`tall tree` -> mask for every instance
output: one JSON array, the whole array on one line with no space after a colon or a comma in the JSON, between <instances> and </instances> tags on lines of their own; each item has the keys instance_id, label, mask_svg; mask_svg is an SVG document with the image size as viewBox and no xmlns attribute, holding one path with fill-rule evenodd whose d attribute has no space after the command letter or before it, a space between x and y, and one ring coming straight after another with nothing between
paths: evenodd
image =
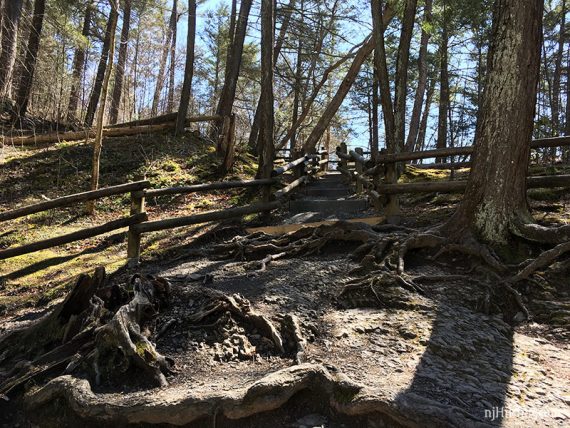
<instances>
[{"instance_id":1,"label":"tall tree","mask_svg":"<svg viewBox=\"0 0 570 428\"><path fill-rule=\"evenodd\" d=\"M177 0L173 0L173 3L167 31L166 40L163 45L162 53L159 65L159 69L156 82L151 110L151 114L155 117L158 113L158 108L162 91L164 86L164 76L169 53L171 52L171 45L173 36L176 30L177 22Z\"/></svg>"},{"instance_id":2,"label":"tall tree","mask_svg":"<svg viewBox=\"0 0 570 428\"><path fill-rule=\"evenodd\" d=\"M264 178L270 178L273 169L274 151L274 96L273 92L274 42L274 0L261 0L261 98L262 102L261 107L261 121L262 125L260 129L260 161L258 175ZM268 201L270 194L270 189L267 185L264 190L264 199Z\"/></svg>"},{"instance_id":3,"label":"tall tree","mask_svg":"<svg viewBox=\"0 0 570 428\"><path fill-rule=\"evenodd\" d=\"M560 95L562 68L562 62L564 54L564 49L566 38L566 0L562 0L561 8L560 12L559 31L558 47L555 58L555 66L553 76L552 91L551 104L553 136L559 136L561 131L560 110Z\"/></svg>"},{"instance_id":4,"label":"tall tree","mask_svg":"<svg viewBox=\"0 0 570 428\"><path fill-rule=\"evenodd\" d=\"M217 115L225 117L229 116L232 112L240 69L244 43L247 30L247 26L252 0L242 0L240 7L239 15L235 25L235 31L231 46L230 54L226 66L225 79L221 94L216 111ZM216 140L221 129L222 122L218 120L212 130L212 139ZM221 153L222 157L225 154Z\"/></svg>"},{"instance_id":5,"label":"tall tree","mask_svg":"<svg viewBox=\"0 0 570 428\"><path fill-rule=\"evenodd\" d=\"M43 26L46 4L45 0L35 0L34 5L31 30L29 35L25 59L21 68L16 96L16 104L20 118L26 115L35 71Z\"/></svg>"},{"instance_id":6,"label":"tall tree","mask_svg":"<svg viewBox=\"0 0 570 428\"><path fill-rule=\"evenodd\" d=\"M88 127L92 126L100 99L103 83L108 65L112 62L113 58L109 55L111 48L114 52L114 46L112 46L112 38L114 38L115 27L118 19L118 10L115 6L111 8L107 22L103 44L94 84L91 94L87 109L84 124ZM116 0L110 0L112 4Z\"/></svg>"},{"instance_id":7,"label":"tall tree","mask_svg":"<svg viewBox=\"0 0 570 428\"><path fill-rule=\"evenodd\" d=\"M183 84L180 103L177 116L175 135L180 136L184 131L186 115L188 113L192 90L192 82L194 71L195 43L196 27L196 10L197 12L196 0L189 0L188 5L188 23L187 46L185 69L184 79Z\"/></svg>"},{"instance_id":8,"label":"tall tree","mask_svg":"<svg viewBox=\"0 0 570 428\"><path fill-rule=\"evenodd\" d=\"M497 0L495 6L489 62L480 115L476 131L473 163L463 202L445 227L451 236L461 238L467 232L472 232L480 239L494 246L504 246L508 241L511 233L518 223L531 221L526 194L526 180L533 126L540 61L540 46L543 6L543 0Z\"/></svg>"},{"instance_id":9,"label":"tall tree","mask_svg":"<svg viewBox=\"0 0 570 428\"><path fill-rule=\"evenodd\" d=\"M174 1L173 6L173 12L175 15L176 22L174 22L171 28L172 32L170 51L169 83L168 86L167 107L166 109L167 113L171 113L174 108L174 100L176 65L176 56L177 34L177 24L178 20L177 3L178 2Z\"/></svg>"},{"instance_id":10,"label":"tall tree","mask_svg":"<svg viewBox=\"0 0 570 428\"><path fill-rule=\"evenodd\" d=\"M439 48L440 66L440 89L437 139L436 148L441 149L447 147L448 129L448 118L450 99L448 53L449 36L448 25L448 13L449 9L444 1L444 9L442 23L441 39ZM436 163L445 162L445 158L436 158Z\"/></svg>"},{"instance_id":11,"label":"tall tree","mask_svg":"<svg viewBox=\"0 0 570 428\"><path fill-rule=\"evenodd\" d=\"M101 85L101 101L97 111L96 128L96 134L93 145L92 171L91 184L91 190L95 190L99 187L100 165L100 159L102 147L103 133L103 122L105 111L105 107L109 83L112 71L115 45L115 35L119 12L118 7L118 0L109 0L111 11L107 28L109 40L109 50L108 52L109 62L105 69L105 73ZM87 202L87 212L93 215L95 208L95 200Z\"/></svg>"},{"instance_id":12,"label":"tall tree","mask_svg":"<svg viewBox=\"0 0 570 428\"><path fill-rule=\"evenodd\" d=\"M131 0L123 0L123 14L119 53L115 73L115 77L109 113L109 122L112 124L116 124L118 120L118 113L123 89L123 85L128 47L131 16Z\"/></svg>"},{"instance_id":13,"label":"tall tree","mask_svg":"<svg viewBox=\"0 0 570 428\"><path fill-rule=\"evenodd\" d=\"M71 122L75 120L80 94L82 77L86 59L87 49L87 43L89 38L94 9L92 1L91 0L86 3L83 25L82 28L82 39L78 44L75 51L72 68L72 78L71 87L68 105L67 121Z\"/></svg>"},{"instance_id":14,"label":"tall tree","mask_svg":"<svg viewBox=\"0 0 570 428\"><path fill-rule=\"evenodd\" d=\"M418 82L414 100L414 104L410 121L409 130L406 142L406 151L411 151L414 149L418 135L422 107L426 90L428 71L427 65L428 45L430 36L432 17L432 10L433 0L426 0L425 3L423 19L424 23L422 27L420 43L420 48L418 60Z\"/></svg>"},{"instance_id":15,"label":"tall tree","mask_svg":"<svg viewBox=\"0 0 570 428\"><path fill-rule=\"evenodd\" d=\"M0 96L10 98L12 75L16 57L17 37L22 7L22 0L11 0L3 2L1 9L2 24L1 25L1 43L0 66Z\"/></svg>"}]
</instances>

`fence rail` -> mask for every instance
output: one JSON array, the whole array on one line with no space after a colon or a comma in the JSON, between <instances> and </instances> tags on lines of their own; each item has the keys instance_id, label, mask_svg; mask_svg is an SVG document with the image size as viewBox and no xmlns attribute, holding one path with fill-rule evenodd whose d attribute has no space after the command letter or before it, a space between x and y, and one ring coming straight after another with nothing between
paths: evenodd
<instances>
[{"instance_id":1,"label":"fence rail","mask_svg":"<svg viewBox=\"0 0 570 428\"><path fill-rule=\"evenodd\" d=\"M157 189L148 189L151 182L144 180L66 196L0 213L0 222L19 218L32 214L105 197L130 193L131 204L130 215L107 223L51 238L11 248L0 250L0 260L6 259L101 235L116 230L128 227L127 257L131 265L139 261L141 250L141 235L145 233L196 224L242 217L249 214L268 212L280 208L287 196L301 185L309 181L305 171L310 175L312 171L311 162L316 161L321 169L326 166L317 155L305 155L274 171L271 178L248 180L226 181ZM146 198L170 195L177 195L218 190L255 187L268 189L282 181L277 177L294 168L298 171L299 177L273 194L275 200L252 204L244 206L180 217L149 221L145 208Z\"/></svg>"}]
</instances>

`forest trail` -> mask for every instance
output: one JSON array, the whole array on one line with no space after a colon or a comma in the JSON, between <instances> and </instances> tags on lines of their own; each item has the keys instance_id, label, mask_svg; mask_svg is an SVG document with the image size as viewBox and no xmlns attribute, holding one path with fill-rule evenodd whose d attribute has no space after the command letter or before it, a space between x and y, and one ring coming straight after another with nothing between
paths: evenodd
<instances>
[{"instance_id":1,"label":"forest trail","mask_svg":"<svg viewBox=\"0 0 570 428\"><path fill-rule=\"evenodd\" d=\"M366 200L353 195L352 189L344 182L341 172L331 171L317 178L312 182L299 194L297 198L289 203L289 209L293 214L305 213L305 216L301 215L304 220L318 221L328 219L344 220L353 217L360 217L369 205Z\"/></svg>"}]
</instances>

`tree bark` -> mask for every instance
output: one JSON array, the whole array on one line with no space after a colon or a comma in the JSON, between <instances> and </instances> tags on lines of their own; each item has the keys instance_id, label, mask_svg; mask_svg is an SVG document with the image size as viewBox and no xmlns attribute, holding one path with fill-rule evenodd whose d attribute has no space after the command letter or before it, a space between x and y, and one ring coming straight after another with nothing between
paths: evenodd
<instances>
[{"instance_id":1,"label":"tree bark","mask_svg":"<svg viewBox=\"0 0 570 428\"><path fill-rule=\"evenodd\" d=\"M76 115L80 94L83 72L85 65L87 50L87 46L82 42L80 45L76 47L73 63L72 80L68 106L67 119L68 122L72 122L76 119ZM91 1L89 1L86 6L84 20L82 30L82 35L86 42L89 37L90 33L92 17L94 9Z\"/></svg>"},{"instance_id":2,"label":"tree bark","mask_svg":"<svg viewBox=\"0 0 570 428\"><path fill-rule=\"evenodd\" d=\"M551 103L552 117L552 137L559 136L561 131L560 118L560 95L561 79L562 61L564 53L566 18L566 0L562 0L562 4L560 20L560 28L558 48L555 59L555 66L553 78ZM554 149L554 154L556 150Z\"/></svg>"},{"instance_id":3,"label":"tree bark","mask_svg":"<svg viewBox=\"0 0 570 428\"><path fill-rule=\"evenodd\" d=\"M375 43L373 38L370 38L357 52L350 67L332 99L330 103L326 107L325 111L304 144L303 148L306 153L310 153L314 151L317 144L337 112L357 77L360 70L367 57L371 54L374 49ZM385 7L383 15L383 26L386 27L394 16L394 9L391 1L389 0Z\"/></svg>"},{"instance_id":4,"label":"tree bark","mask_svg":"<svg viewBox=\"0 0 570 428\"><path fill-rule=\"evenodd\" d=\"M428 84L426 100L425 105L420 123L419 129L418 136L415 147L413 151L423 151L425 148L425 142L427 131L427 125L432 101L435 90L435 86L434 82L429 82ZM420 161L416 161L412 163L417 163Z\"/></svg>"},{"instance_id":5,"label":"tree bark","mask_svg":"<svg viewBox=\"0 0 570 428\"><path fill-rule=\"evenodd\" d=\"M372 104L371 113L371 142L370 146L371 152L371 160L376 161L379 151L379 103L380 105L379 90L378 75L376 71L375 66L373 66L372 85L372 93L371 100ZM374 65L378 61L374 58Z\"/></svg>"},{"instance_id":6,"label":"tree bark","mask_svg":"<svg viewBox=\"0 0 570 428\"><path fill-rule=\"evenodd\" d=\"M22 0L12 0L6 1L2 4L1 14L2 16L1 37L0 72L0 96L10 98L11 94L11 88L12 76L16 57L17 37L22 8Z\"/></svg>"},{"instance_id":7,"label":"tree bark","mask_svg":"<svg viewBox=\"0 0 570 428\"><path fill-rule=\"evenodd\" d=\"M276 64L284 42L288 29L292 13L295 8L296 0L290 0L283 17L283 21L275 45L273 55L274 62ZM253 121L250 132L249 141L248 143L250 148L256 148L259 131L261 115L260 111L261 103L261 96L258 101ZM303 4L302 4L300 9L303 14ZM301 46L301 39L299 39L299 46ZM299 57L299 50L298 52L298 59Z\"/></svg>"},{"instance_id":8,"label":"tree bark","mask_svg":"<svg viewBox=\"0 0 570 428\"><path fill-rule=\"evenodd\" d=\"M101 100L99 108L97 112L96 129L96 134L93 146L92 172L91 183L91 190L95 190L99 187L100 157L102 148L103 130L103 122L107 95L109 83L113 65L114 52L115 46L115 34L118 18L118 0L109 0L111 9L109 21L107 28L109 32L109 48L108 55L109 61L106 67L105 74L101 86ZM87 202L87 212L93 215L95 208L95 200Z\"/></svg>"},{"instance_id":9,"label":"tree bark","mask_svg":"<svg viewBox=\"0 0 570 428\"><path fill-rule=\"evenodd\" d=\"M225 80L217 107L216 114L223 117L229 116L232 112L241 64L244 43L247 30L247 26L252 0L242 0L240 7L239 16L235 26L235 32L232 45L231 44L230 53L226 66ZM222 121L217 121L212 128L211 138L216 141L222 128ZM222 157L225 155L221 153Z\"/></svg>"},{"instance_id":10,"label":"tree bark","mask_svg":"<svg viewBox=\"0 0 570 428\"><path fill-rule=\"evenodd\" d=\"M442 149L447 147L448 121L449 99L450 101L449 90L448 57L448 47L449 35L446 22L444 17L444 20L441 37L441 42L439 51L440 57L440 95L438 121L438 128L436 148ZM436 163L445 163L447 159L443 158L436 158Z\"/></svg>"},{"instance_id":11,"label":"tree bark","mask_svg":"<svg viewBox=\"0 0 570 428\"><path fill-rule=\"evenodd\" d=\"M114 34L114 28L118 19L118 9L112 6L109 16L106 27L104 40L101 53L94 84L86 113L85 122L85 126L90 127L92 126L101 96L103 83L106 73L107 63L112 63L113 59L110 55L110 51L115 49L113 48L111 39ZM112 3L116 0L109 0Z\"/></svg>"},{"instance_id":12,"label":"tree bark","mask_svg":"<svg viewBox=\"0 0 570 428\"><path fill-rule=\"evenodd\" d=\"M488 74L483 96L480 119L476 131L473 163L464 198L459 208L444 228L450 236L461 237L468 231L473 232L475 236L493 246L501 247L507 244L513 223L531 220L526 197L526 177L533 126L540 62L540 46L543 6L543 0L498 0L495 4Z\"/></svg>"},{"instance_id":13,"label":"tree bark","mask_svg":"<svg viewBox=\"0 0 570 428\"><path fill-rule=\"evenodd\" d=\"M173 112L174 108L175 75L176 59L177 30L178 15L177 8L177 2L178 1L174 0L173 7L173 14L175 14L175 21L171 29L172 30L172 34L170 52L169 84L168 88L167 107L167 113Z\"/></svg>"},{"instance_id":14,"label":"tree bark","mask_svg":"<svg viewBox=\"0 0 570 428\"><path fill-rule=\"evenodd\" d=\"M418 84L414 100L414 104L410 121L409 130L406 142L406 151L411 151L415 148L418 135L422 110L426 89L428 73L427 66L427 50L430 37L430 33L424 27L421 33L419 57L418 58ZM432 8L433 0L426 0L423 19L426 26L430 26L432 21Z\"/></svg>"},{"instance_id":15,"label":"tree bark","mask_svg":"<svg viewBox=\"0 0 570 428\"><path fill-rule=\"evenodd\" d=\"M194 67L195 45L196 23L196 13L197 9L196 0L189 0L188 5L188 23L187 48L184 79L176 123L175 135L179 136L183 134L185 125L185 119L189 109L192 90L192 83Z\"/></svg>"},{"instance_id":16,"label":"tree bark","mask_svg":"<svg viewBox=\"0 0 570 428\"><path fill-rule=\"evenodd\" d=\"M37 57L43 25L46 4L45 0L35 0L32 21L32 25L28 41L26 54L23 66L20 72L20 76L16 96L16 104L20 118L26 115L37 61Z\"/></svg>"},{"instance_id":17,"label":"tree bark","mask_svg":"<svg viewBox=\"0 0 570 428\"><path fill-rule=\"evenodd\" d=\"M274 96L273 92L274 42L274 0L261 0L261 111L260 146L261 150L259 155L260 161L258 175L261 178L270 178L273 170L274 150ZM269 186L265 186L263 190L263 196L266 203L269 199L271 194L271 190Z\"/></svg>"},{"instance_id":18,"label":"tree bark","mask_svg":"<svg viewBox=\"0 0 570 428\"><path fill-rule=\"evenodd\" d=\"M119 52L115 74L115 80L111 99L109 124L116 124L118 120L118 113L123 89L123 85L129 37L131 14L131 0L123 0L123 17Z\"/></svg>"}]
</instances>

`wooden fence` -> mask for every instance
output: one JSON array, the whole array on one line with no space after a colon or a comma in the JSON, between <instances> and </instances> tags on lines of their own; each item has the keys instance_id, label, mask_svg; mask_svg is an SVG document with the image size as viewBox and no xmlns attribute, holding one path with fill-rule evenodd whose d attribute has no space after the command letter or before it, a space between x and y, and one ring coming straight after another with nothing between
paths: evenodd
<instances>
[{"instance_id":1,"label":"wooden fence","mask_svg":"<svg viewBox=\"0 0 570 428\"><path fill-rule=\"evenodd\" d=\"M341 144L337 149L336 153L340 160L338 170L342 173L351 181L355 182L356 192L360 193L366 190L375 207L379 209L381 205L381 195L387 195L386 210L387 217L397 216L399 212L399 202L397 195L409 193L454 192L464 191L467 181L449 181L402 183L397 183L397 163L433 158L445 158L453 156L470 156L473 152L473 146L430 150L418 152L406 152L391 154L379 154L375 162L365 158L362 149L348 150L345 144ZM528 188L570 187L570 175L528 176L527 183ZM570 146L570 136L532 140L531 145L532 149L548 148ZM458 162L456 163L442 163L419 166L426 168L431 166L440 169L455 169L470 166L471 162ZM348 168L348 162L354 162L354 168Z\"/></svg>"},{"instance_id":2,"label":"wooden fence","mask_svg":"<svg viewBox=\"0 0 570 428\"><path fill-rule=\"evenodd\" d=\"M138 263L141 252L141 235L144 233L215 221L242 217L249 214L269 212L281 207L289 194L307 181L309 176L315 173L316 169L323 169L322 159L316 155L306 155L274 170L271 178L258 179L245 181L228 181L155 189L150 189L150 182L145 180L66 196L0 213L0 222L11 220L52 209L65 207L105 197L130 193L131 206L130 215L100 225L59 236L0 251L0 260L5 259L97 236L119 229L128 227L127 257L130 265ZM273 194L273 199L244 206L180 217L149 221L145 208L146 198L170 195L178 195L226 189L245 188L268 188L281 182L279 177L289 170L295 170L298 177Z\"/></svg>"}]
</instances>

